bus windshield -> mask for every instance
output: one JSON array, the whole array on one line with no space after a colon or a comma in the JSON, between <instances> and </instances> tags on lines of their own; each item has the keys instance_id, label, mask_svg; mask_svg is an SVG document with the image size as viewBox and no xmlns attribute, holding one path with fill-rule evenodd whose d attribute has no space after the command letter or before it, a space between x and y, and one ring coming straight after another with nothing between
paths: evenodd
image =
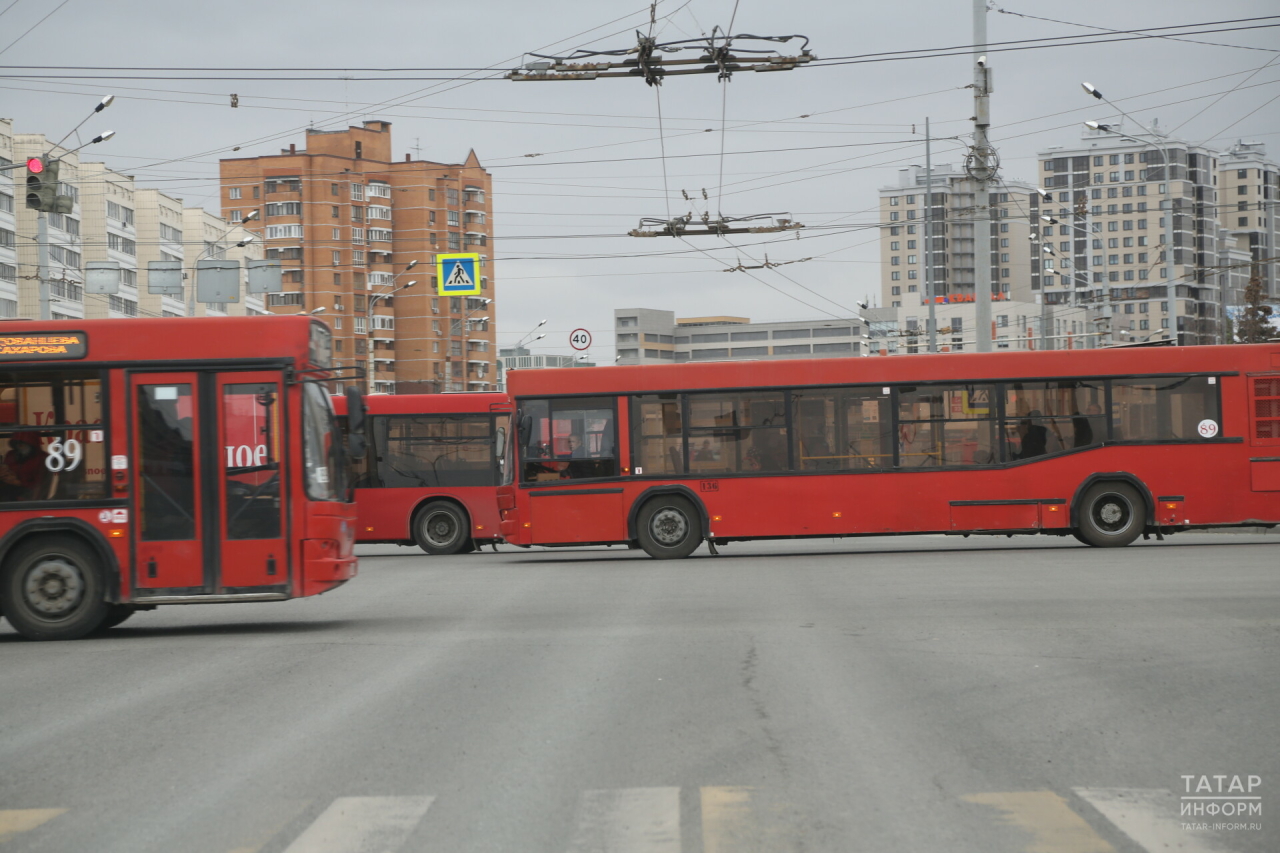
<instances>
[{"instance_id":1,"label":"bus windshield","mask_svg":"<svg viewBox=\"0 0 1280 853\"><path fill-rule=\"evenodd\" d=\"M335 501L344 499L347 491L345 480L346 469L341 439L330 400L319 384L309 382L304 384L303 404L304 422L304 451L306 491L308 497L313 500Z\"/></svg>"}]
</instances>

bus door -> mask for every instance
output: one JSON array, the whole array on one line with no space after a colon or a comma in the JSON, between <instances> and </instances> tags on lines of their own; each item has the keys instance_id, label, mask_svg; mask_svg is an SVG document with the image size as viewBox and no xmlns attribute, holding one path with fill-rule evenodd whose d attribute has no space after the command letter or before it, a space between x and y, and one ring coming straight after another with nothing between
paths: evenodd
<instances>
[{"instance_id":1,"label":"bus door","mask_svg":"<svg viewBox=\"0 0 1280 853\"><path fill-rule=\"evenodd\" d=\"M198 373L137 373L130 376L133 435L132 459L134 507L135 588L180 590L196 594L206 588L205 504L202 499L207 490L199 453L207 426L200 414Z\"/></svg>"},{"instance_id":2,"label":"bus door","mask_svg":"<svg viewBox=\"0 0 1280 853\"><path fill-rule=\"evenodd\" d=\"M288 583L289 555L284 541L281 480L283 475L283 404L280 374L276 372L135 373L130 378L134 426L133 464L135 511L136 587L193 594L231 592Z\"/></svg>"},{"instance_id":3,"label":"bus door","mask_svg":"<svg viewBox=\"0 0 1280 853\"><path fill-rule=\"evenodd\" d=\"M217 377L218 460L216 470L220 527L220 586L232 593L251 587L286 584L289 576L289 552L285 545L282 501L284 497L283 398L279 372L221 373Z\"/></svg>"}]
</instances>

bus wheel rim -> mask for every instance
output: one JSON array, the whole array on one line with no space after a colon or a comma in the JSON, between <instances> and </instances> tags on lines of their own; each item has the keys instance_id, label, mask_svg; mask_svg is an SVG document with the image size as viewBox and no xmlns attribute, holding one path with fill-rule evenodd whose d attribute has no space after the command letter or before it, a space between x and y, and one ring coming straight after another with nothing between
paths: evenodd
<instances>
[{"instance_id":1,"label":"bus wheel rim","mask_svg":"<svg viewBox=\"0 0 1280 853\"><path fill-rule=\"evenodd\" d=\"M1132 520L1132 509L1128 501L1120 495L1109 494L1104 496L1095 504L1094 515L1095 522L1100 529L1108 533L1119 533L1128 528Z\"/></svg>"},{"instance_id":2,"label":"bus wheel rim","mask_svg":"<svg viewBox=\"0 0 1280 853\"><path fill-rule=\"evenodd\" d=\"M28 571L23 588L24 596L29 606L40 614L56 618L63 617L76 610L84 598L85 582L81 570L66 558L58 556L43 559Z\"/></svg>"},{"instance_id":3,"label":"bus wheel rim","mask_svg":"<svg viewBox=\"0 0 1280 853\"><path fill-rule=\"evenodd\" d=\"M677 545L683 541L688 534L689 528L688 521L685 514L674 508L663 508L654 514L650 522L650 529L654 539L663 545L669 547Z\"/></svg>"},{"instance_id":4,"label":"bus wheel rim","mask_svg":"<svg viewBox=\"0 0 1280 853\"><path fill-rule=\"evenodd\" d=\"M456 537L458 527L455 520L451 514L443 511L432 512L424 521L424 533L429 542L437 546L448 546Z\"/></svg>"}]
</instances>

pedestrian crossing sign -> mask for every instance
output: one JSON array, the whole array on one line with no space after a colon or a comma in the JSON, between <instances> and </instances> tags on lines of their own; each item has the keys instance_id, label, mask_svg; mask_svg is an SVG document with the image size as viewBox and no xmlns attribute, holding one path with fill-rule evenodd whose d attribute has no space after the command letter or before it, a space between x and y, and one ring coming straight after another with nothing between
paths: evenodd
<instances>
[{"instance_id":1,"label":"pedestrian crossing sign","mask_svg":"<svg viewBox=\"0 0 1280 853\"><path fill-rule=\"evenodd\" d=\"M480 255L472 253L461 254L439 254L436 259L437 269L438 294L452 296L478 295L481 290L479 273Z\"/></svg>"}]
</instances>

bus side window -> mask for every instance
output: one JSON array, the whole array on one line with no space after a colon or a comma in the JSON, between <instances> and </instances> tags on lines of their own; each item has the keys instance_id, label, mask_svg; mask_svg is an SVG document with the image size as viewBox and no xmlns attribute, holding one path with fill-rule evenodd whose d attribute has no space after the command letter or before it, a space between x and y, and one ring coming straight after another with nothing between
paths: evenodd
<instances>
[{"instance_id":1,"label":"bus side window","mask_svg":"<svg viewBox=\"0 0 1280 853\"><path fill-rule=\"evenodd\" d=\"M998 442L995 387L989 384L965 384L909 387L899 389L899 447L901 467L960 467L998 464Z\"/></svg>"},{"instance_id":2,"label":"bus side window","mask_svg":"<svg viewBox=\"0 0 1280 853\"><path fill-rule=\"evenodd\" d=\"M888 397L877 387L794 391L792 395L792 413L794 454L798 470L825 470L838 471L886 468L892 466L891 421Z\"/></svg>"},{"instance_id":3,"label":"bus side window","mask_svg":"<svg viewBox=\"0 0 1280 853\"><path fill-rule=\"evenodd\" d=\"M1149 441L1172 440L1199 440L1198 425L1203 420L1213 420L1221 424L1217 393L1218 385L1210 385L1207 377L1160 377L1111 380L1115 439Z\"/></svg>"},{"instance_id":4,"label":"bus side window","mask_svg":"<svg viewBox=\"0 0 1280 853\"><path fill-rule=\"evenodd\" d=\"M527 482L572 479L588 479L617 476L618 466L616 443L616 398L601 397L525 401L520 405L522 481Z\"/></svg>"},{"instance_id":5,"label":"bus side window","mask_svg":"<svg viewBox=\"0 0 1280 853\"><path fill-rule=\"evenodd\" d=\"M1057 380L1046 382L1009 383L1004 389L1004 433L1010 461L1024 460L1099 444L1106 439L1107 426L1103 412L1105 401L1105 384L1099 380Z\"/></svg>"}]
</instances>

